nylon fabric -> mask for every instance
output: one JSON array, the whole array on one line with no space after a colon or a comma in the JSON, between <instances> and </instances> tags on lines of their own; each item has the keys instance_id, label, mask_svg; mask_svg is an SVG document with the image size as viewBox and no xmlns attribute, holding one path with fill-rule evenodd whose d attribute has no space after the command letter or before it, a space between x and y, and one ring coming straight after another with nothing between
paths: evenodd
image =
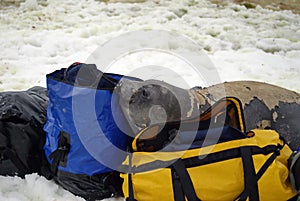
<instances>
[{"instance_id":1,"label":"nylon fabric","mask_svg":"<svg viewBox=\"0 0 300 201\"><path fill-rule=\"evenodd\" d=\"M118 97L113 91L118 82L123 76L118 74L104 73L97 69L96 65L90 64L75 63L68 68L63 68L47 75L47 88L49 96L49 102L47 110L47 122L44 127L46 134L46 141L44 145L44 151L52 170L51 172L56 182L74 194L83 197L88 200L101 200L109 197L122 195L121 186L121 180L118 173L114 171L121 165L126 156L126 149L131 139L126 135L129 131L128 123L117 103ZM126 77L129 79L138 79Z\"/></svg>"},{"instance_id":2,"label":"nylon fabric","mask_svg":"<svg viewBox=\"0 0 300 201\"><path fill-rule=\"evenodd\" d=\"M157 201L161 200L168 201L174 200L174 194L170 193L173 189L171 168L168 166L163 167L159 166L151 170L140 172L135 172L140 166L150 164L156 161L170 161L175 160L179 155L182 160L194 157L200 157L208 153L209 149L212 153L216 153L231 149L243 147L253 147L252 150L261 150L261 154L253 154L253 161L256 174L272 154L278 150L280 153L267 169L258 182L259 199L262 201L277 200L288 200L296 195L293 191L288 177L289 173L287 160L292 153L291 149L281 140L279 135L275 131L263 130L253 130L254 136L249 138L235 140L217 144L214 146L188 150L184 152L167 152L163 153L159 152L154 153L148 152L133 152L132 157L133 173L132 177L135 199L139 201L148 200ZM204 201L231 201L236 199L244 191L244 174L241 156L235 158L206 164L198 166L193 166L187 168L198 198ZM121 175L124 179L123 188L125 197L128 196L127 188L128 184L127 173ZM270 146L277 147L279 149L271 149ZM125 160L124 165L128 164L128 160Z\"/></svg>"}]
</instances>

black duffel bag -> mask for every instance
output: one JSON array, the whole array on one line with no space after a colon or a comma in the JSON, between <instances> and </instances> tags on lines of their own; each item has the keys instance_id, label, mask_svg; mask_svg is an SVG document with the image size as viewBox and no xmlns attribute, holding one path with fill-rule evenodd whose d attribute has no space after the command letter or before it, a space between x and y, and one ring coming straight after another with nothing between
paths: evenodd
<instances>
[{"instance_id":1,"label":"black duffel bag","mask_svg":"<svg viewBox=\"0 0 300 201\"><path fill-rule=\"evenodd\" d=\"M26 174L36 172L40 174L44 159L43 147L45 140L45 134L42 128L46 120L46 111L48 99L46 89L41 87L34 87L26 91L4 92L0 92L0 175L7 175L12 176L16 175L22 177Z\"/></svg>"}]
</instances>

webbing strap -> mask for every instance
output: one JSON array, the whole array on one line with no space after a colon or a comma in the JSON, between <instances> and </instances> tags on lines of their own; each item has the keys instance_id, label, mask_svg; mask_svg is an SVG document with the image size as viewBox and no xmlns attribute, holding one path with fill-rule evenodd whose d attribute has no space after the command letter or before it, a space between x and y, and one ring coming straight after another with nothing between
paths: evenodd
<instances>
[{"instance_id":1,"label":"webbing strap","mask_svg":"<svg viewBox=\"0 0 300 201\"><path fill-rule=\"evenodd\" d=\"M280 153L276 151L276 152L273 153L267 160L260 169L256 175L256 180L258 181L265 172L267 169L269 167L279 154Z\"/></svg>"},{"instance_id":2,"label":"webbing strap","mask_svg":"<svg viewBox=\"0 0 300 201\"><path fill-rule=\"evenodd\" d=\"M55 151L50 154L49 157L52 161L50 169L53 174L56 175L57 171L57 166L58 166L61 160L62 162L68 153L70 149L70 145L67 141L67 137L66 139L65 135L68 134L62 131L60 134L60 137L58 147Z\"/></svg>"},{"instance_id":3,"label":"webbing strap","mask_svg":"<svg viewBox=\"0 0 300 201\"><path fill-rule=\"evenodd\" d=\"M239 197L239 201L243 201L247 199L248 196L250 200L250 201L255 200L255 201L260 199L259 198L257 183L258 181L262 176L268 168L273 162L279 154L279 150L275 151L274 152L267 160L262 166L259 170L257 174L255 174L253 178L252 180L251 178L249 182L249 174L248 177L247 174L247 172L249 168L245 169L245 165L250 162L247 162L248 159L249 161L249 152L251 154L251 148L249 147L242 147L241 150L242 157L244 169L244 177L245 177L247 176L247 182L246 181L246 177L245 180L245 188L244 190ZM249 185L252 185L250 188ZM251 156L251 160L252 160L252 156ZM253 174L249 173L252 175L253 177ZM244 162L245 159L245 164ZM248 184L248 188L247 186Z\"/></svg>"},{"instance_id":4,"label":"webbing strap","mask_svg":"<svg viewBox=\"0 0 300 201\"><path fill-rule=\"evenodd\" d=\"M128 159L129 157L129 163L128 178L128 189L129 195L126 199L126 201L137 201L134 198L133 186L132 179L132 153L129 152L128 156L129 155Z\"/></svg>"},{"instance_id":5,"label":"webbing strap","mask_svg":"<svg viewBox=\"0 0 300 201\"><path fill-rule=\"evenodd\" d=\"M172 180L174 196L174 200L177 201L185 201L185 196L183 192L182 185L178 175L174 169L173 168L171 169L172 173Z\"/></svg>"},{"instance_id":6,"label":"webbing strap","mask_svg":"<svg viewBox=\"0 0 300 201\"><path fill-rule=\"evenodd\" d=\"M257 182L255 170L250 147L242 147L240 148L243 165L244 173L244 190L240 197L239 201L245 201L249 196L249 200L252 201L259 201L258 185Z\"/></svg>"},{"instance_id":7,"label":"webbing strap","mask_svg":"<svg viewBox=\"0 0 300 201\"><path fill-rule=\"evenodd\" d=\"M181 182L182 189L188 201L200 201L200 200L197 196L192 182L188 172L182 160L180 159L178 159L174 164L173 162L172 166L176 172Z\"/></svg>"}]
</instances>

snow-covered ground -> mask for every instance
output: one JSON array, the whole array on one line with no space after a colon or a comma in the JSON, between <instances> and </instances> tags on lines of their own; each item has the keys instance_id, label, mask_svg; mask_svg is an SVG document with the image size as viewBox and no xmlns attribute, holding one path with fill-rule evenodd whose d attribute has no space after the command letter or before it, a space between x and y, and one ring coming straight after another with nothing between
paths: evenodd
<instances>
[{"instance_id":1,"label":"snow-covered ground","mask_svg":"<svg viewBox=\"0 0 300 201\"><path fill-rule=\"evenodd\" d=\"M294 14L290 11L273 11L261 8L250 9L234 4L219 6L206 0L149 0L143 3L107 3L91 0L82 1L78 0L51 0L43 1L43 5L37 4L36 0L28 0L19 7L0 7L0 91L15 90L23 90L35 85L45 86L45 74L59 68L66 67L76 61L85 62L89 56L100 45L106 41L127 32L145 29L159 29L183 34L195 41L205 52L218 70L221 81L244 80L254 80L267 82L300 92L300 15ZM9 177L0 177L0 200L23 201L34 201L83 200L65 191L54 183L32 173L24 179ZM133 57L131 64L143 62L143 58ZM130 68L128 60L121 68ZM164 61L164 63L174 64L174 61ZM189 79L189 73L185 75ZM160 58L152 59L156 61ZM116 67L115 72L119 72Z\"/></svg>"}]
</instances>

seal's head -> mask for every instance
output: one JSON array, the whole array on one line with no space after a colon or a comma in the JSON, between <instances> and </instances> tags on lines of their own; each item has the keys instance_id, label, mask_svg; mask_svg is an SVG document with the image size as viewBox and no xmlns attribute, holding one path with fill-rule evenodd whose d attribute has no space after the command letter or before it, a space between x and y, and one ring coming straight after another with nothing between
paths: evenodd
<instances>
[{"instance_id":1,"label":"seal's head","mask_svg":"<svg viewBox=\"0 0 300 201\"><path fill-rule=\"evenodd\" d=\"M120 100L120 104L122 108L123 112L128 113L126 115L130 122L139 128L141 128L157 123L163 123L167 121L174 121L183 119L191 116L194 109L197 108L192 105L196 102L193 97L188 90L176 87L162 81L154 80L149 80L141 82L137 81L126 80L119 86Z\"/></svg>"},{"instance_id":2,"label":"seal's head","mask_svg":"<svg viewBox=\"0 0 300 201\"><path fill-rule=\"evenodd\" d=\"M129 101L129 112L130 116L134 121L137 126L142 127L147 126L151 124L158 123L163 123L167 121L174 120L179 120L181 116L180 104L175 95L171 90L163 86L156 84L148 84L143 86L137 90L135 92L131 97Z\"/></svg>"}]
</instances>

